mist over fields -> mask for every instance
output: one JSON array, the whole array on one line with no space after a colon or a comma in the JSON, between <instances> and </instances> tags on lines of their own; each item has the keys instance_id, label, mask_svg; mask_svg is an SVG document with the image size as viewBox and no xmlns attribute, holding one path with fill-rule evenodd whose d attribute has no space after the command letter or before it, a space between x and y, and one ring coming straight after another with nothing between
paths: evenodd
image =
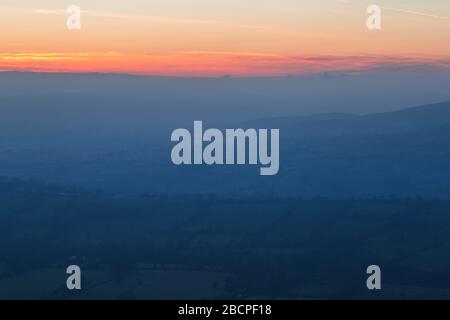
<instances>
[{"instance_id":1,"label":"mist over fields","mask_svg":"<svg viewBox=\"0 0 450 320\"><path fill-rule=\"evenodd\" d=\"M68 100L79 102L78 107L83 107L83 101L77 100L74 92L78 94L78 99L94 97L120 100L107 106L108 100L103 101L103 106L91 101L87 107L135 107L144 106L152 116L170 115L169 122L185 117L189 119L197 118L220 121L224 118L236 121L261 117L306 115L318 113L344 113L365 114L388 111L450 100L448 89L445 84L450 81L450 72L445 69L413 67L397 69L377 69L355 72L326 73L307 76L236 78L226 76L217 78L160 77L113 74L27 73L4 72L0 74L0 98L17 97L34 99L36 95L49 98L53 94L70 94L69 96L59 95L68 102L67 107L74 106ZM58 100L53 106L62 101Z\"/></svg>"},{"instance_id":2,"label":"mist over fields","mask_svg":"<svg viewBox=\"0 0 450 320\"><path fill-rule=\"evenodd\" d=\"M339 197L378 195L450 197L450 139L450 103L426 104L450 100L449 72L409 70L398 72L391 70L376 70L363 75L333 74L305 77L265 78L173 78L91 74L48 74L0 73L0 124L2 131L0 138L0 176L16 177L110 192L132 194L155 193L208 193L228 195L324 196ZM259 166L174 166L170 160L170 151L174 144L170 140L170 134L176 127L192 130L193 120L203 120L204 128L280 128L280 173L272 177L258 176Z\"/></svg>"}]
</instances>

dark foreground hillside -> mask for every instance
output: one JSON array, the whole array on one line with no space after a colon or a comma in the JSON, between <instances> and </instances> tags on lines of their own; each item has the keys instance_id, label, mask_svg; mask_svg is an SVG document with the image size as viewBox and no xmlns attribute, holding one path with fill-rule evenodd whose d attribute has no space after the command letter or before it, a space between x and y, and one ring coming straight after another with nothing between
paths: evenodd
<instances>
[{"instance_id":1,"label":"dark foreground hillside","mask_svg":"<svg viewBox=\"0 0 450 320\"><path fill-rule=\"evenodd\" d=\"M325 198L299 199L230 198L147 195L136 197L122 197L101 193L88 193L75 188L63 188L38 183L3 179L0 183L0 298L112 298L116 299L139 298L250 298L254 297L277 298L450 298L450 202L437 200L380 198L329 200ZM79 264L83 271L83 290L77 294L65 290L65 268L70 264ZM383 287L381 293L366 290L366 266L377 263L382 269Z\"/></svg>"}]
</instances>

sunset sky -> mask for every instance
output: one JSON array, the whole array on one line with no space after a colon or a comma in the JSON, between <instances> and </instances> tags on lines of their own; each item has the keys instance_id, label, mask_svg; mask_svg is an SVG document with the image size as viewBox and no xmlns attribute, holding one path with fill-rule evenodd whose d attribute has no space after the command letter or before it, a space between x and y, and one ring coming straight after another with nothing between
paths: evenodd
<instances>
[{"instance_id":1,"label":"sunset sky","mask_svg":"<svg viewBox=\"0 0 450 320\"><path fill-rule=\"evenodd\" d=\"M229 74L238 76L300 74L341 70L360 70L376 67L399 67L415 65L432 65L441 68L450 68L450 1L446 0L308 0L132 0L128 1L90 0L59 1L53 0L30 1L2 0L0 6L0 70L91 72L118 72L144 74L216 76ZM370 31L366 28L367 8L371 3L382 7L382 31ZM82 30L70 31L66 28L67 13L65 9L72 3L82 8Z\"/></svg>"}]
</instances>

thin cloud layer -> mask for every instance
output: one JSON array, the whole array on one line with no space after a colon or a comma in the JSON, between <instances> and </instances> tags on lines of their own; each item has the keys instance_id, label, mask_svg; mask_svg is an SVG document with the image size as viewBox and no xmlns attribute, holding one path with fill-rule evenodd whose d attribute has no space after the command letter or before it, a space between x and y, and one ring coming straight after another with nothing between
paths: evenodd
<instances>
[{"instance_id":1,"label":"thin cloud layer","mask_svg":"<svg viewBox=\"0 0 450 320\"><path fill-rule=\"evenodd\" d=\"M246 52L242 53L222 52L196 52L158 55L148 54L92 53L41 53L19 54L0 54L0 70L5 71L65 72L85 72L124 73L154 75L185 76L222 76L226 75L239 76L303 75L336 72L359 72L369 70L387 68L413 68L422 67L450 69L450 59L443 57L400 57L378 56L288 56Z\"/></svg>"}]
</instances>

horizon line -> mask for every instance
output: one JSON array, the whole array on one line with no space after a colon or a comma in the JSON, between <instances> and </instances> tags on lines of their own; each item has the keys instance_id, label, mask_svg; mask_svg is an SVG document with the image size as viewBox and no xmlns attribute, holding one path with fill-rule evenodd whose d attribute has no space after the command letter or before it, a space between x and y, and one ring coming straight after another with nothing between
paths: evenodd
<instances>
[{"instance_id":1,"label":"horizon line","mask_svg":"<svg viewBox=\"0 0 450 320\"><path fill-rule=\"evenodd\" d=\"M425 68L446 70L450 70L450 56L434 55L371 55L367 54L337 55L279 55L239 53L205 53L151 54L103 53L74 52L52 53L8 53L0 54L0 72L66 73L81 74L125 74L138 76L203 78L213 78L236 77L236 78L306 76L317 75L352 74L385 69L396 70Z\"/></svg>"}]
</instances>

